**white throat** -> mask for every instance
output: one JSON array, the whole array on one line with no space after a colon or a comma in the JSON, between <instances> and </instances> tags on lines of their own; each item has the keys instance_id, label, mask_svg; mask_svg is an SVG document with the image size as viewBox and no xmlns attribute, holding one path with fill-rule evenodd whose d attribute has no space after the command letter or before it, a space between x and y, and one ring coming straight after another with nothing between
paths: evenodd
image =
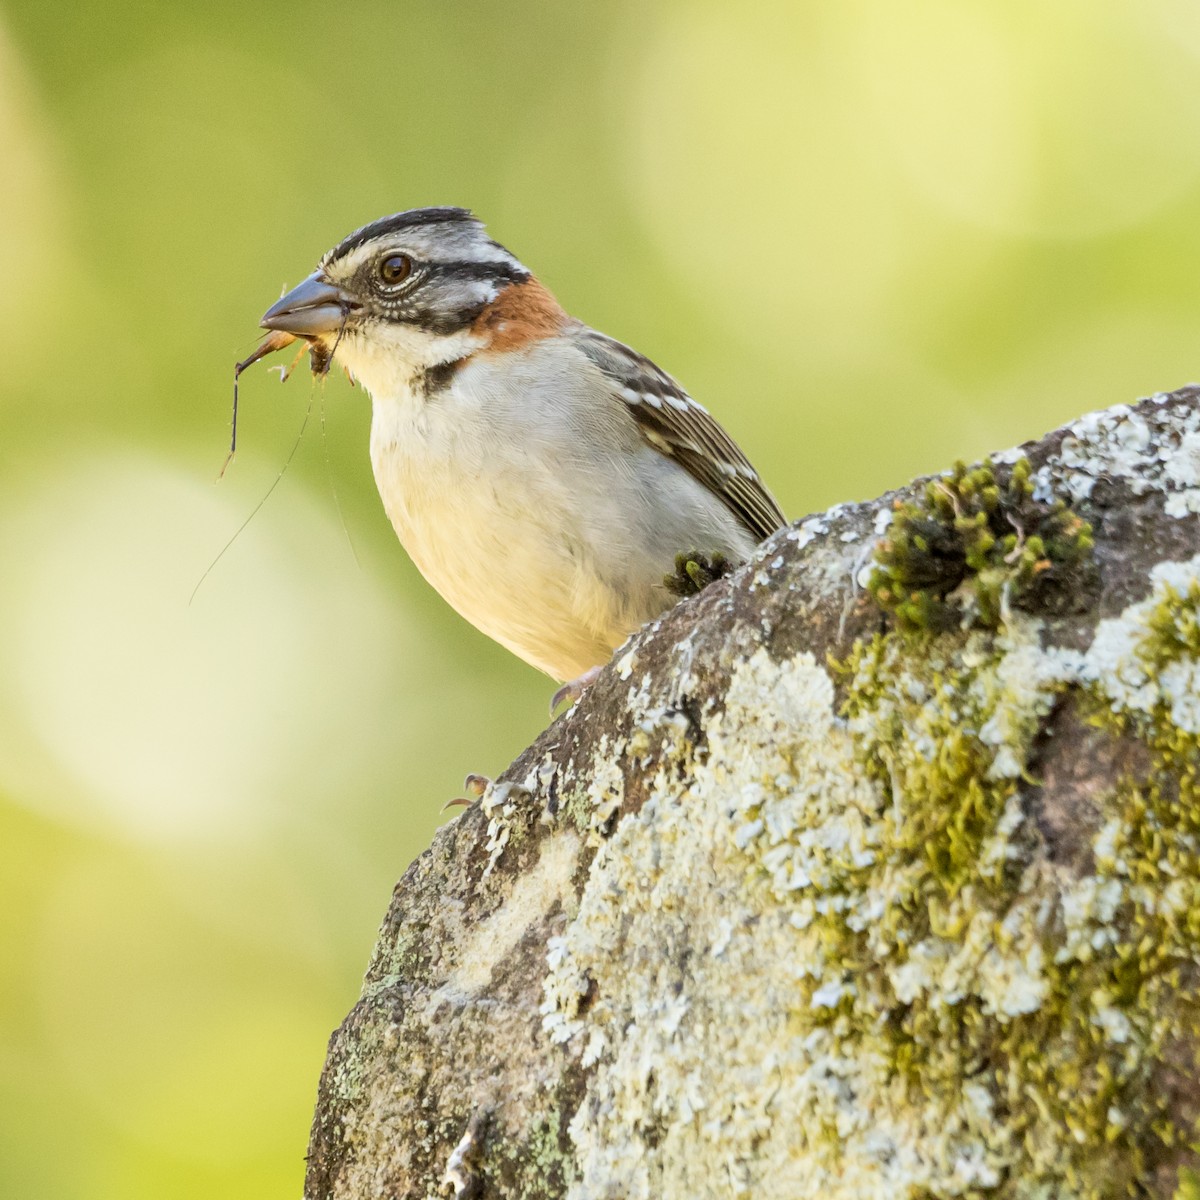
<instances>
[{"instance_id":1,"label":"white throat","mask_svg":"<svg viewBox=\"0 0 1200 1200\"><path fill-rule=\"evenodd\" d=\"M348 330L337 347L335 358L368 392L375 401L409 397L412 393L414 381L427 370L468 355L484 346L484 339L467 329L448 335L436 335L409 325L385 325L373 324L366 331Z\"/></svg>"}]
</instances>

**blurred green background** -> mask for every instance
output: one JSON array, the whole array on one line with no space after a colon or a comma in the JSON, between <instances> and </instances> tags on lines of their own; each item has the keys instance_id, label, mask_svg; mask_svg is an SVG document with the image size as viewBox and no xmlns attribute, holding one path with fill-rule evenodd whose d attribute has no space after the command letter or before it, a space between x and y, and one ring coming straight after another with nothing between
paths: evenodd
<instances>
[{"instance_id":1,"label":"blurred green background","mask_svg":"<svg viewBox=\"0 0 1200 1200\"><path fill-rule=\"evenodd\" d=\"M0 453L0 1196L84 1198L296 1196L324 1039L352 1004L391 885L428 840L466 771L497 772L542 726L551 685L464 624L425 586L394 541L373 489L367 457L368 400L338 376L316 387L302 371L284 387L260 365L243 378L240 455L222 482L233 362L255 346L258 314L349 229L389 211L423 204L468 204L579 316L650 354L726 421L794 517L1027 438L1086 411L1195 379L1200 195L1200 7L1191 0L1003 0L601 3L137 4L11 0L0 9L0 325L4 329ZM281 470L310 402L314 415L284 480L188 603L196 582Z\"/></svg>"}]
</instances>

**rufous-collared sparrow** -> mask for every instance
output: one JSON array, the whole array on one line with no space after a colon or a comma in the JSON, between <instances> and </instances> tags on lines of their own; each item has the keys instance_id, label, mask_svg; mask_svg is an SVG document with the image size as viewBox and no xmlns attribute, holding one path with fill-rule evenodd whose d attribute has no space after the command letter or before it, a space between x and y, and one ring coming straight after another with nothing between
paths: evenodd
<instances>
[{"instance_id":1,"label":"rufous-collared sparrow","mask_svg":"<svg viewBox=\"0 0 1200 1200\"><path fill-rule=\"evenodd\" d=\"M316 271L267 310L261 326L305 339L324 365L332 357L368 390L374 404L369 449L378 490L396 533L424 577L467 621L553 678L585 684L630 633L674 603L665 581L681 551L741 564L785 518L742 451L707 411L650 360L568 315L547 289L466 210L425 207L381 218L349 235L322 258Z\"/></svg>"}]
</instances>

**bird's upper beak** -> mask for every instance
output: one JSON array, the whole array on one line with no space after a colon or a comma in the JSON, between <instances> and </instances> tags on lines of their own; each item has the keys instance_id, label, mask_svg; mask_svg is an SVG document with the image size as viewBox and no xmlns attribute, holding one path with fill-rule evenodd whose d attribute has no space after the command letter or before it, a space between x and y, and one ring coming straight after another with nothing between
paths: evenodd
<instances>
[{"instance_id":1,"label":"bird's upper beak","mask_svg":"<svg viewBox=\"0 0 1200 1200\"><path fill-rule=\"evenodd\" d=\"M301 337L313 337L336 332L343 326L350 311L360 306L358 300L350 293L328 282L319 272L315 272L286 294L266 311L260 321L260 326L267 329L283 331Z\"/></svg>"}]
</instances>

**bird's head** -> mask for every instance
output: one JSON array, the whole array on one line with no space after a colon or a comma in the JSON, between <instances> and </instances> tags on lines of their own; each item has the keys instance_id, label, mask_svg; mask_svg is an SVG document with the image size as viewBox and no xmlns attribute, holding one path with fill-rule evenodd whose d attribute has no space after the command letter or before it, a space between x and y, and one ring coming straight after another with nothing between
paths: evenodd
<instances>
[{"instance_id":1,"label":"bird's head","mask_svg":"<svg viewBox=\"0 0 1200 1200\"><path fill-rule=\"evenodd\" d=\"M323 256L316 270L269 309L260 322L265 329L293 334L319 346L326 360L331 352L375 396L392 394L411 385L413 379L434 368L458 360L487 345L492 335L487 317L499 298L536 284L523 264L487 235L482 223L465 209L424 207L384 217L356 230Z\"/></svg>"}]
</instances>

